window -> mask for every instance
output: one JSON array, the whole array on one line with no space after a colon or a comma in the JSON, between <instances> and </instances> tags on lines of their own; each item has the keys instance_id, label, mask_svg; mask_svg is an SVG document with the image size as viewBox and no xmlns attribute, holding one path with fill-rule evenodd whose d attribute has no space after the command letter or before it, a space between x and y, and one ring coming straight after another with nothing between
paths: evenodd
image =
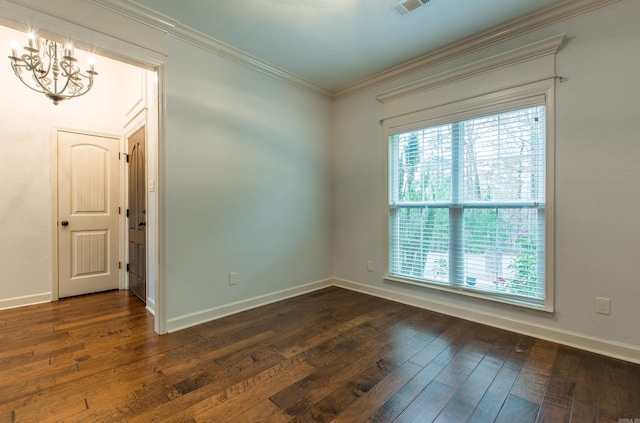
<instances>
[{"instance_id":1,"label":"window","mask_svg":"<svg viewBox=\"0 0 640 423\"><path fill-rule=\"evenodd\" d=\"M546 109L544 97L485 112L468 112L451 121L441 119L434 124L427 123L420 129L392 134L389 139L389 253L388 274L390 278L455 290L538 308L546 307L545 261L546 149Z\"/></svg>"}]
</instances>

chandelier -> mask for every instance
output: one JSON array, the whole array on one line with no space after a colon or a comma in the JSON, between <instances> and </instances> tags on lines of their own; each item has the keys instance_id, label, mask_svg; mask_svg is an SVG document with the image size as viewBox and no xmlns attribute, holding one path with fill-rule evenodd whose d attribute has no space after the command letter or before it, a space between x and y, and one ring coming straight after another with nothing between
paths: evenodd
<instances>
[{"instance_id":1,"label":"chandelier","mask_svg":"<svg viewBox=\"0 0 640 423\"><path fill-rule=\"evenodd\" d=\"M93 63L89 63L89 69L83 74L77 64L77 60L74 56L74 48L72 44L63 45L47 39L38 38L33 34L29 34L28 45L24 47L24 53L18 57L16 46L12 46L12 54L9 58L15 74L26 86L35 91L45 94L56 105L63 100L84 95L93 87L93 78L96 74Z\"/></svg>"}]
</instances>

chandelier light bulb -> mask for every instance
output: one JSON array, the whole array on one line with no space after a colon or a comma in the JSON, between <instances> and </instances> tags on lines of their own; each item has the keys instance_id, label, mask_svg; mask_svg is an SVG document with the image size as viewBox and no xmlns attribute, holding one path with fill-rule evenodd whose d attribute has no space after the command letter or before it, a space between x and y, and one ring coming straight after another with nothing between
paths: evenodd
<instances>
[{"instance_id":1,"label":"chandelier light bulb","mask_svg":"<svg viewBox=\"0 0 640 423\"><path fill-rule=\"evenodd\" d=\"M12 57L17 57L17 50L20 46L19 42L17 40L13 40L12 39L11 44Z\"/></svg>"},{"instance_id":2,"label":"chandelier light bulb","mask_svg":"<svg viewBox=\"0 0 640 423\"><path fill-rule=\"evenodd\" d=\"M34 33L29 33L28 36L28 46L33 49L36 42L36 37Z\"/></svg>"}]
</instances>

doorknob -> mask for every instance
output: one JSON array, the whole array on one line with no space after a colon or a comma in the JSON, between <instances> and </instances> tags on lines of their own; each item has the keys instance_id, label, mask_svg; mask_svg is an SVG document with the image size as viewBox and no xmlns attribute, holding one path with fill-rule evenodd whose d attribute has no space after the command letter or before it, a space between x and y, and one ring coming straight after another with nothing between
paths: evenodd
<instances>
[{"instance_id":1,"label":"doorknob","mask_svg":"<svg viewBox=\"0 0 640 423\"><path fill-rule=\"evenodd\" d=\"M139 222L138 225L138 227L141 227L146 226L146 223L144 222Z\"/></svg>"},{"instance_id":2,"label":"doorknob","mask_svg":"<svg viewBox=\"0 0 640 423\"><path fill-rule=\"evenodd\" d=\"M70 223L66 220L64 220L61 222L61 226L68 226L69 224Z\"/></svg>"}]
</instances>

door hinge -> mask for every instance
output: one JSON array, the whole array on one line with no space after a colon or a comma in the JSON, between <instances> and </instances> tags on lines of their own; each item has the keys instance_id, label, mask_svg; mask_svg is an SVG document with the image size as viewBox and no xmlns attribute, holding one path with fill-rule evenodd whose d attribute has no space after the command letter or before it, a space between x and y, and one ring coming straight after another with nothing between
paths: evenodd
<instances>
[{"instance_id":1,"label":"door hinge","mask_svg":"<svg viewBox=\"0 0 640 423\"><path fill-rule=\"evenodd\" d=\"M125 158L125 162L128 163L129 163L129 154L126 154L125 152L124 156Z\"/></svg>"},{"instance_id":2,"label":"door hinge","mask_svg":"<svg viewBox=\"0 0 640 423\"><path fill-rule=\"evenodd\" d=\"M118 213L120 216L121 212L121 207L118 207Z\"/></svg>"},{"instance_id":3,"label":"door hinge","mask_svg":"<svg viewBox=\"0 0 640 423\"><path fill-rule=\"evenodd\" d=\"M129 209L127 209L126 212L126 216L128 219L129 215Z\"/></svg>"},{"instance_id":4,"label":"door hinge","mask_svg":"<svg viewBox=\"0 0 640 423\"><path fill-rule=\"evenodd\" d=\"M121 267L121 263L119 260L118 265L118 269L121 269L122 265Z\"/></svg>"},{"instance_id":5,"label":"door hinge","mask_svg":"<svg viewBox=\"0 0 640 423\"><path fill-rule=\"evenodd\" d=\"M130 270L130 265L128 262L126 265L126 271L129 272Z\"/></svg>"}]
</instances>

